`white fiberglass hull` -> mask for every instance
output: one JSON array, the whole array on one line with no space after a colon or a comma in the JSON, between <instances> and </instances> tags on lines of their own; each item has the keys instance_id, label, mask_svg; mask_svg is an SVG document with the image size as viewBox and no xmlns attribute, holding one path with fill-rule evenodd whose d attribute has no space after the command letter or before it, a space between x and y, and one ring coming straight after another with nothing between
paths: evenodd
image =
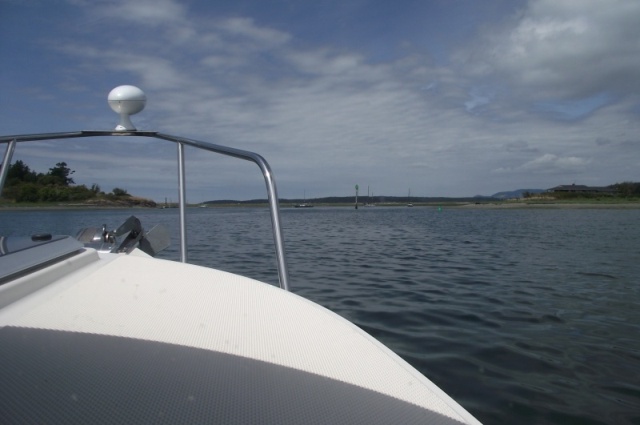
<instances>
[{"instance_id":1,"label":"white fiberglass hull","mask_svg":"<svg viewBox=\"0 0 640 425\"><path fill-rule=\"evenodd\" d=\"M281 423L432 423L445 424L478 423L469 413L403 360L353 324L326 309L299 296L248 278L197 266L150 258L137 250L130 254L101 254L89 248L77 256L0 286L0 297L5 304L0 313L0 415L5 423Z\"/></svg>"}]
</instances>

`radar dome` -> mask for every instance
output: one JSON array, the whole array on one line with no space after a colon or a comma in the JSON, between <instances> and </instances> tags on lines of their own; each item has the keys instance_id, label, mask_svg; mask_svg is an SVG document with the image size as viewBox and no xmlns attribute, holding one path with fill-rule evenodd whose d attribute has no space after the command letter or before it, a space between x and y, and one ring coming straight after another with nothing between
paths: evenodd
<instances>
[{"instance_id":1,"label":"radar dome","mask_svg":"<svg viewBox=\"0 0 640 425\"><path fill-rule=\"evenodd\" d=\"M120 115L120 124L116 127L116 131L135 131L136 129L131 122L130 115L136 114L144 109L146 102L146 96L142 90L137 87L129 85L123 85L115 88L108 94L108 103L113 110Z\"/></svg>"}]
</instances>

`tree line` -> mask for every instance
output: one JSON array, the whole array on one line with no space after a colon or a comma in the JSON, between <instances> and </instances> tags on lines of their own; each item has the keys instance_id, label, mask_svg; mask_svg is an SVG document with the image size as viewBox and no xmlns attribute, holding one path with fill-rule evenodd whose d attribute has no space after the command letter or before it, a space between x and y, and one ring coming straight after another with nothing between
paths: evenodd
<instances>
[{"instance_id":1,"label":"tree line","mask_svg":"<svg viewBox=\"0 0 640 425\"><path fill-rule=\"evenodd\" d=\"M640 198L640 182L629 182L616 183L605 187L612 190L609 192L600 192L596 191L592 192L554 192L551 196L561 199L586 198L612 197L625 198ZM530 198L539 194L526 191L522 195L523 198Z\"/></svg>"},{"instance_id":2,"label":"tree line","mask_svg":"<svg viewBox=\"0 0 640 425\"><path fill-rule=\"evenodd\" d=\"M621 182L623 183L618 183L608 186L614 189L619 196L628 197L640 197L640 182Z\"/></svg>"},{"instance_id":3,"label":"tree line","mask_svg":"<svg viewBox=\"0 0 640 425\"><path fill-rule=\"evenodd\" d=\"M76 185L72 177L75 171L70 169L66 162L59 162L46 173L37 173L22 161L18 160L9 167L4 189L2 193L3 198L17 202L78 202L96 198L116 199L130 196L125 189L115 188L109 193L103 192L98 184L92 184L90 188L85 185Z\"/></svg>"}]
</instances>

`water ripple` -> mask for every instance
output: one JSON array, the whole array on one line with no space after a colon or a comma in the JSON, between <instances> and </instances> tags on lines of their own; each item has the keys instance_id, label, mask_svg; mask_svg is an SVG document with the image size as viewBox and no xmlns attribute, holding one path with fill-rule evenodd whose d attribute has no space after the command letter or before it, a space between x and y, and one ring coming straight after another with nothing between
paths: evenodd
<instances>
[{"instance_id":1,"label":"water ripple","mask_svg":"<svg viewBox=\"0 0 640 425\"><path fill-rule=\"evenodd\" d=\"M638 254L640 210L477 210L417 208L316 208L304 210L283 210L283 224L293 291L337 312L385 343L486 423L585 424L640 424L640 308L640 258ZM188 213L190 261L278 284L268 212L264 209L189 209ZM115 229L131 211L66 211L62 212L0 212L0 234L52 231L74 235L78 228L106 224ZM135 211L145 225L163 223L171 228L173 245L161 258L178 259L177 210Z\"/></svg>"}]
</instances>

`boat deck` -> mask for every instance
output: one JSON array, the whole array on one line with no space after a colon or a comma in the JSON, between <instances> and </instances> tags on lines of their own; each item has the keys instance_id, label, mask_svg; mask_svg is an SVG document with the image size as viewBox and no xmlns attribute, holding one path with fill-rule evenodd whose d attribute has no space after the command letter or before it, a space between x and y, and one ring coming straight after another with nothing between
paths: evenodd
<instances>
[{"instance_id":1,"label":"boat deck","mask_svg":"<svg viewBox=\"0 0 640 425\"><path fill-rule=\"evenodd\" d=\"M16 423L62 422L67 423L143 422L242 423L433 423L444 424L479 423L451 398L386 347L343 318L299 296L248 278L208 268L151 258L135 250L131 255L101 254L89 249L81 254L0 287L0 298L14 301L0 310L0 382L0 417L14 419ZM16 288L35 287L30 295L12 295ZM45 280L65 274L64 278L51 283Z\"/></svg>"}]
</instances>

